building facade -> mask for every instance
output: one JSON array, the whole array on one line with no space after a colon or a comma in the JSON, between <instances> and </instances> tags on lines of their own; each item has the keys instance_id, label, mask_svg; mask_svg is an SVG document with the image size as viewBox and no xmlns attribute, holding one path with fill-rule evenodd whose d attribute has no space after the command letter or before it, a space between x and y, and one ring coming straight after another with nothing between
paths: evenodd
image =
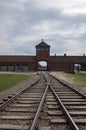
<instances>
[{"instance_id":1,"label":"building facade","mask_svg":"<svg viewBox=\"0 0 86 130\"><path fill-rule=\"evenodd\" d=\"M79 66L81 70L86 71L86 57L85 55L81 56L68 56L65 54L62 56L56 56L56 55L54 56L50 55L50 46L42 40L42 42L37 45L36 48L36 55L32 56L26 55L27 56L20 55L22 56L17 55L19 56L11 56L6 55L0 56L0 71L8 71L25 72L36 71L40 70L55 71L60 71L73 72L75 68L75 66ZM42 61L46 62L46 69L41 65L40 64L41 60ZM39 69L40 68L42 69Z\"/></svg>"}]
</instances>

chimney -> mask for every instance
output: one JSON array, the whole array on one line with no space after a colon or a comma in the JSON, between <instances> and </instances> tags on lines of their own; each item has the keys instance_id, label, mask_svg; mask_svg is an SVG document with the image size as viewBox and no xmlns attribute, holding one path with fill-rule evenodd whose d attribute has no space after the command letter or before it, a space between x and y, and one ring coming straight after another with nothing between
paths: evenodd
<instances>
[{"instance_id":1,"label":"chimney","mask_svg":"<svg viewBox=\"0 0 86 130\"><path fill-rule=\"evenodd\" d=\"M66 53L64 55L66 58Z\"/></svg>"}]
</instances>

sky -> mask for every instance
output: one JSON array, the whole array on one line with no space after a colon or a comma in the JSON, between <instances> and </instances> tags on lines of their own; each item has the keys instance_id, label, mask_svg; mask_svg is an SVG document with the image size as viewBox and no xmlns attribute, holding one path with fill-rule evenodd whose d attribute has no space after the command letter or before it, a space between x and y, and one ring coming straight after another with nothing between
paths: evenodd
<instances>
[{"instance_id":1,"label":"sky","mask_svg":"<svg viewBox=\"0 0 86 130\"><path fill-rule=\"evenodd\" d=\"M35 50L35 46L41 42L41 39L45 40L43 41L45 42L51 46L51 55L62 55L65 53L68 55L81 55L86 54L86 0L0 0L0 55L35 55L36 51Z\"/></svg>"}]
</instances>

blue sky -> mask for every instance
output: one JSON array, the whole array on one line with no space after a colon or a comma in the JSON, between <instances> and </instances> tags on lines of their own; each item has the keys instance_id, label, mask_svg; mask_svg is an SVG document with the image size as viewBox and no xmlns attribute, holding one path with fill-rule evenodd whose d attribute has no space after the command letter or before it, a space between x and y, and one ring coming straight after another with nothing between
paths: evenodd
<instances>
[{"instance_id":1,"label":"blue sky","mask_svg":"<svg viewBox=\"0 0 86 130\"><path fill-rule=\"evenodd\" d=\"M82 1L76 0L26 0L0 0L0 55L35 55L35 45L37 45L41 40L42 39L51 46L51 55L57 54L58 55L62 55L67 52L67 55L82 55L86 53L86 0L80 0Z\"/></svg>"}]
</instances>

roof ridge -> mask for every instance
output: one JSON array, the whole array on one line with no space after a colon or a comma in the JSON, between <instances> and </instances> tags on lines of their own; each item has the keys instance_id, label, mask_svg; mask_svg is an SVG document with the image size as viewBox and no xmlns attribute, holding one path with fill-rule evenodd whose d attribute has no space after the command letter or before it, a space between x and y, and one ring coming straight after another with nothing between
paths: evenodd
<instances>
[{"instance_id":1,"label":"roof ridge","mask_svg":"<svg viewBox=\"0 0 86 130\"><path fill-rule=\"evenodd\" d=\"M43 41L43 38L42 41L37 45L36 46L36 47L41 46L39 47L45 46L50 47L50 45L49 45Z\"/></svg>"}]
</instances>

